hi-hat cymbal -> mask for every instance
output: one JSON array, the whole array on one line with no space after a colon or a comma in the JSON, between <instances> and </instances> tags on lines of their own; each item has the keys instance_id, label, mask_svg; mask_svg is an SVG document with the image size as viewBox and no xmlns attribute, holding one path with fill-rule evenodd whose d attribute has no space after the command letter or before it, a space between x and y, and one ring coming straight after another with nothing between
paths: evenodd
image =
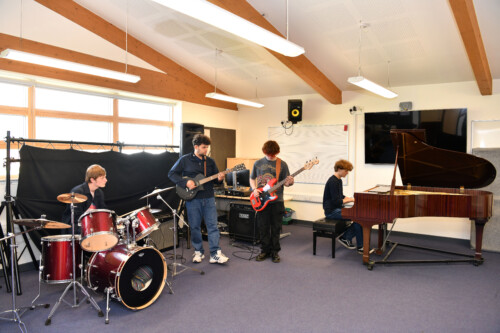
<instances>
[{"instance_id":1,"label":"hi-hat cymbal","mask_svg":"<svg viewBox=\"0 0 500 333\"><path fill-rule=\"evenodd\" d=\"M57 195L57 200L64 203L81 203L87 201L88 198L85 195L77 193L65 193L58 196Z\"/></svg>"},{"instance_id":2,"label":"hi-hat cymbal","mask_svg":"<svg viewBox=\"0 0 500 333\"><path fill-rule=\"evenodd\" d=\"M39 218L37 219L21 219L13 220L13 222L19 225L21 225L29 227L40 227L47 229L61 229L70 228L71 226L62 222L52 221L43 218Z\"/></svg>"},{"instance_id":3,"label":"hi-hat cymbal","mask_svg":"<svg viewBox=\"0 0 500 333\"><path fill-rule=\"evenodd\" d=\"M151 193L144 196L139 199L139 200L147 198L151 196L153 196L162 192L176 188L174 187L176 186L171 186L173 187L170 187L162 189L157 189L152 192Z\"/></svg>"}]
</instances>

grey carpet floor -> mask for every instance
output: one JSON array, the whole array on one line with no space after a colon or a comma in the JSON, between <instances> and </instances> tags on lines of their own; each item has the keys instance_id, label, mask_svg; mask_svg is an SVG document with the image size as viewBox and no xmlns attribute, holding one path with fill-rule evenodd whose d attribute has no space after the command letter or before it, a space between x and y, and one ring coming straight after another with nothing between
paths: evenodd
<instances>
[{"instance_id":1,"label":"grey carpet floor","mask_svg":"<svg viewBox=\"0 0 500 333\"><path fill-rule=\"evenodd\" d=\"M257 332L500 332L500 253L484 252L485 263L478 267L468 264L423 264L376 266L370 272L361 262L361 256L354 251L345 249L337 243L335 260L331 258L330 239L318 238L317 255L312 256L312 231L310 227L293 225L284 226L284 232L291 232L291 236L282 239L281 263L257 262L252 258L259 250L248 243L234 243L227 237L221 237L222 250L231 258L227 265L209 264L208 258L196 265L190 262L193 249L186 249L185 241L176 252L188 259L186 265L203 270L204 275L188 270L176 276L172 284L174 294L169 294L167 286L152 305L140 311L132 311L116 301L111 303L110 322L107 326L88 303L75 309L63 303L53 317L51 326L43 325L51 309L38 308L27 312L21 317L29 332ZM391 237L398 241L448 249L472 254L467 241L401 234ZM30 304L38 290L38 273L33 270L21 273L23 294L17 297L18 306ZM392 259L441 258L436 254L428 254L416 249L397 248ZM64 289L64 285L42 285L41 301L50 303L52 307ZM10 309L11 299L4 286L0 291L0 310ZM15 323L0 321L0 332L20 332ZM92 293L102 310L106 307L104 295ZM166 255L171 264L171 250Z\"/></svg>"}]
</instances>

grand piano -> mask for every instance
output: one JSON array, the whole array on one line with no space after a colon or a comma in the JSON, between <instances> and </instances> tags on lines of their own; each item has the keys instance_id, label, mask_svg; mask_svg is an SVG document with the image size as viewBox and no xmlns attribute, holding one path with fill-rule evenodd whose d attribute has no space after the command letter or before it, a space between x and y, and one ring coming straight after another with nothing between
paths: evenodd
<instances>
[{"instance_id":1,"label":"grand piano","mask_svg":"<svg viewBox=\"0 0 500 333\"><path fill-rule=\"evenodd\" d=\"M388 261L370 261L370 242L371 230L374 225L379 225L378 244L377 253L381 254L386 242L383 236L384 227L400 218L428 216L445 217L465 217L475 222L476 231L476 249L474 255L461 255L471 258L463 260L430 260L418 262L437 262L468 261L477 266L483 262L482 253L482 239L484 226L492 215L493 193L474 189L488 186L496 178L496 169L489 161L469 154L442 149L425 144L425 130L390 130L391 138L396 151L396 159L392 181L390 186L377 186L363 192L354 193L355 204L350 208L343 208L341 213L343 218L359 223L363 229L363 262L371 270L374 264L384 263L392 263ZM395 179L397 167L399 167L403 186L395 186ZM412 261L397 261L401 262L414 262Z\"/></svg>"}]
</instances>

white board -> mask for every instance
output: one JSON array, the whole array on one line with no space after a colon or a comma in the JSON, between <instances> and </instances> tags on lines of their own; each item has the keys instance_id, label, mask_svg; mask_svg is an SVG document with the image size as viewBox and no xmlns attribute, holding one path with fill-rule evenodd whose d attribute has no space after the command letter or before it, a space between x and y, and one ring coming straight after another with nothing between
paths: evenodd
<instances>
[{"instance_id":1,"label":"white board","mask_svg":"<svg viewBox=\"0 0 500 333\"><path fill-rule=\"evenodd\" d=\"M295 183L320 184L325 184L328 179L333 173L333 167L336 161L340 159L348 159L348 125L321 125L317 126L309 125L294 125L292 129L285 130L283 127L269 127L268 132L269 139L277 141L280 146L280 152L279 157L287 163L291 174L303 167L306 162L317 157L319 160L319 164L314 166L311 170L304 171L295 178Z\"/></svg>"}]
</instances>

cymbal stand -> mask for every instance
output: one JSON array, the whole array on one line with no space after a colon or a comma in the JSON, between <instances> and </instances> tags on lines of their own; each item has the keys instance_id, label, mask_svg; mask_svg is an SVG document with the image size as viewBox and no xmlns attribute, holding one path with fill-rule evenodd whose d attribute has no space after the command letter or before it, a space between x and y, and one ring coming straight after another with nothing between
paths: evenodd
<instances>
[{"instance_id":1,"label":"cymbal stand","mask_svg":"<svg viewBox=\"0 0 500 333\"><path fill-rule=\"evenodd\" d=\"M73 262L72 267L73 271L72 280L67 286L57 302L52 309L45 323L46 326L51 324L51 319L55 313L55 312L63 300L67 304L73 308L79 307L84 301L88 298L93 307L98 311L98 316L103 317L104 315L98 304L96 302L85 289L80 282L76 280L76 276L75 245L75 238L74 215L74 205L75 193L71 193L71 202L70 206L71 210L72 240L72 256ZM72 287L73 291L73 305L63 299L67 293ZM77 296L77 286L85 296L79 303Z\"/></svg>"},{"instance_id":2,"label":"cymbal stand","mask_svg":"<svg viewBox=\"0 0 500 333\"><path fill-rule=\"evenodd\" d=\"M174 221L173 222L174 226L173 227L173 238L174 244L173 242L174 259L172 265L172 278L188 269L198 272L202 275L206 274L204 271L194 268L185 265L181 263L177 263L176 244L177 246L177 216L182 221L184 225L189 226L177 213L176 209L172 208L162 197L159 193L157 199L161 200L172 212ZM169 283L167 282L172 293L174 293ZM177 267L181 268L178 272Z\"/></svg>"},{"instance_id":3,"label":"cymbal stand","mask_svg":"<svg viewBox=\"0 0 500 333\"><path fill-rule=\"evenodd\" d=\"M17 308L16 301L15 281L14 266L15 266L14 261L16 250L18 246L14 241L16 234L8 233L8 235L0 240L1 241L5 240L10 239L10 244L11 252L10 250L11 272L11 279L12 309L0 313L0 320L10 321L17 322L19 328L21 332L26 333L27 331L25 324L21 321L21 317L28 309L32 310L38 307L42 307L47 308L51 305L47 304L33 304L30 306ZM41 229L41 226L23 231L25 233L29 232L33 230ZM12 313L12 318L1 317L1 315L11 313Z\"/></svg>"}]
</instances>

